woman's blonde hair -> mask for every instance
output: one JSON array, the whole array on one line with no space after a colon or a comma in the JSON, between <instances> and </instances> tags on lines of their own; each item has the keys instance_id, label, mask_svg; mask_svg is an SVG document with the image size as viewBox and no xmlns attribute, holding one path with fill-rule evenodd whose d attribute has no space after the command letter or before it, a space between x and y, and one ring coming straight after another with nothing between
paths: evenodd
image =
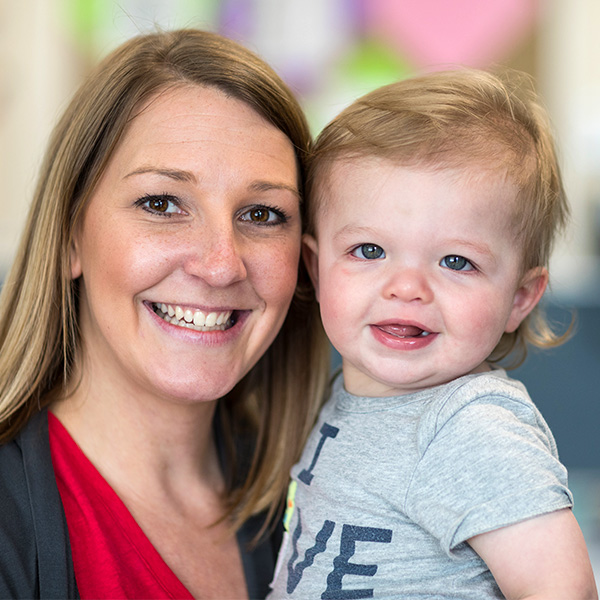
<instances>
[{"instance_id":1,"label":"woman's blonde hair","mask_svg":"<svg viewBox=\"0 0 600 600\"><path fill-rule=\"evenodd\" d=\"M318 210L327 210L327 178L333 162L373 156L390 160L400 165L429 169L458 169L483 168L503 172L518 186L514 219L517 237L523 248L523 272L536 267L547 266L555 239L568 223L569 209L563 186L553 138L548 118L524 76L515 72L498 75L474 69L461 69L452 71L437 72L393 83L363 96L333 119L318 136L311 154L307 176L308 232L315 233ZM505 333L488 360L495 363L511 356L512 361L506 366L517 366L525 357L528 343L541 347L555 346L563 342L570 333L560 336L553 332L540 308L536 307L514 333Z\"/></svg>"},{"instance_id":2,"label":"woman's blonde hair","mask_svg":"<svg viewBox=\"0 0 600 600\"><path fill-rule=\"evenodd\" d=\"M72 235L89 198L138 106L155 94L172 86L194 84L214 87L246 103L286 135L295 148L300 186L304 180L306 155L312 139L300 105L280 78L264 61L237 43L212 33L192 29L147 34L129 40L108 56L82 85L56 127L51 138L18 252L0 296L0 444L14 437L32 415L50 403L54 393L60 394L67 384L80 344L75 282L71 281L69 261ZM227 501L236 527L251 515L265 509L273 516L285 492L290 465L296 460L318 410L328 372L328 347L318 319L318 308L307 273L300 264L297 290L285 322L272 346L247 376L220 403L218 418L226 444L229 476ZM250 453L244 440L252 442ZM246 476L234 477L242 469Z\"/></svg>"}]
</instances>

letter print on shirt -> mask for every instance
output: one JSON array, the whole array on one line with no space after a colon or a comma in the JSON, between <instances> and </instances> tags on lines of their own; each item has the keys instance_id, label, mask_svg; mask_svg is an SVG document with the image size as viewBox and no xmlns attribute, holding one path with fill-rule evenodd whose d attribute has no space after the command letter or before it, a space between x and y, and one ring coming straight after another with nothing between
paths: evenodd
<instances>
[{"instance_id":1,"label":"letter print on shirt","mask_svg":"<svg viewBox=\"0 0 600 600\"><path fill-rule=\"evenodd\" d=\"M392 539L392 530L373 527L365 527L354 524L342 524L339 542L339 554L333 558L329 558L331 570L325 579L324 573L320 598L330 600L339 599L372 598L374 594L374 587L366 587L361 589L343 588L343 575L352 575L362 577L372 577L377 573L378 565L349 562L356 552L357 542L366 543L390 543ZM302 580L305 573L311 572L317 556L326 552L328 545L337 526L335 521L326 518L315 536L314 542L307 540L310 547L300 543L303 534L302 509L296 505L296 493L300 484L292 479L289 486L284 519L285 538L276 570L276 575L283 566L281 562L285 553L284 548L290 544L291 554L287 554L287 578L286 589L288 594L293 594ZM300 471L297 479L309 487L315 478L313 472L328 438L336 438L340 429L324 422L319 431L321 435L316 447L309 467ZM291 531L294 515L297 519L293 531ZM329 555L335 554L335 549L331 549ZM303 558L299 555L305 547Z\"/></svg>"},{"instance_id":2,"label":"letter print on shirt","mask_svg":"<svg viewBox=\"0 0 600 600\"><path fill-rule=\"evenodd\" d=\"M327 438L335 438L339 431L339 429L326 423L324 423L320 429L321 437L314 454L312 461L308 470L304 469L298 474L298 479L307 485L311 484L313 477L312 471L316 465L320 454Z\"/></svg>"},{"instance_id":3,"label":"letter print on shirt","mask_svg":"<svg viewBox=\"0 0 600 600\"><path fill-rule=\"evenodd\" d=\"M390 543L392 538L392 530L386 529L344 524L342 530L340 545L340 553L333 561L334 568L327 577L327 587L321 598L325 600L352 599L373 598L374 588L358 589L342 589L342 577L347 574L369 577L373 577L377 571L378 566L374 564L370 565L350 563L349 559L354 555L357 541L363 542Z\"/></svg>"},{"instance_id":4,"label":"letter print on shirt","mask_svg":"<svg viewBox=\"0 0 600 600\"><path fill-rule=\"evenodd\" d=\"M306 550L304 556L304 560L298 563L294 567L294 563L299 555L297 544L302 532L301 510L298 507L298 518L297 525L292 537L292 542L293 552L287 566L288 570L287 591L290 595L294 591L302 578L304 570L312 565L317 554L324 552L326 549L327 543L335 527L335 523L328 520L325 521L321 530L317 533L314 545Z\"/></svg>"}]
</instances>

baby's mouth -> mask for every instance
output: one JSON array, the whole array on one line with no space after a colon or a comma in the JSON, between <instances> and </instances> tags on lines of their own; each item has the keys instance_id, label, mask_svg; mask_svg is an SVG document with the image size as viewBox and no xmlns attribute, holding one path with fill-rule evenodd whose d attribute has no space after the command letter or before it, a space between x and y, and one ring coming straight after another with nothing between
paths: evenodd
<instances>
[{"instance_id":1,"label":"baby's mouth","mask_svg":"<svg viewBox=\"0 0 600 600\"><path fill-rule=\"evenodd\" d=\"M396 337L403 338L414 338L427 337L431 332L422 329L416 326L408 325L401 325L389 324L387 325L378 325L378 328L387 333Z\"/></svg>"},{"instance_id":2,"label":"baby's mouth","mask_svg":"<svg viewBox=\"0 0 600 600\"><path fill-rule=\"evenodd\" d=\"M183 327L202 332L217 331L224 331L232 327L235 323L235 311L207 312L180 306L162 303L152 303L152 308L157 315L165 321L173 325Z\"/></svg>"}]
</instances>

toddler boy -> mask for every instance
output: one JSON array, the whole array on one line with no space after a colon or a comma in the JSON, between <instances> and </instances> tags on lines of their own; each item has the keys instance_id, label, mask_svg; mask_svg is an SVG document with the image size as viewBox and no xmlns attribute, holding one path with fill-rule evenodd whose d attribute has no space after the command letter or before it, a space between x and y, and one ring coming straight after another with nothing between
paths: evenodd
<instances>
[{"instance_id":1,"label":"toddler boy","mask_svg":"<svg viewBox=\"0 0 600 600\"><path fill-rule=\"evenodd\" d=\"M518 89L485 72L466 70L428 75L383 87L355 102L328 125L317 140L308 181L311 222L304 240L304 257L316 288L325 330L342 358L343 373L337 378L299 463L294 467L284 522L287 530L270 598L528 598L597 598L585 542L571 511L572 499L552 434L521 383L509 378L497 362L508 357L524 358L527 342L542 347L561 343L536 308L548 284L548 260L555 236L566 224L568 213L552 138L544 113L534 100L519 98Z\"/></svg>"}]
</instances>

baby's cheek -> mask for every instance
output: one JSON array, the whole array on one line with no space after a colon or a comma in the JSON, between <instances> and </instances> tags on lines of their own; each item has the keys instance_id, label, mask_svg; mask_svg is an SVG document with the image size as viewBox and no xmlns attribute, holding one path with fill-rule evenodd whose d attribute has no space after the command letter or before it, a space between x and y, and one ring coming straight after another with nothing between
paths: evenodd
<instances>
[{"instance_id":1,"label":"baby's cheek","mask_svg":"<svg viewBox=\"0 0 600 600\"><path fill-rule=\"evenodd\" d=\"M479 304L478 307L473 306L470 312L470 316L469 325L467 331L470 335L474 347L479 347L481 353L489 353L493 350L504 333L507 317L507 311L506 307L487 301Z\"/></svg>"},{"instance_id":2,"label":"baby's cheek","mask_svg":"<svg viewBox=\"0 0 600 600\"><path fill-rule=\"evenodd\" d=\"M343 294L334 293L332 294L321 294L320 301L321 314L324 327L327 335L331 342L338 351L343 352L346 346L352 338L355 329L354 322L348 310L348 302L344 301Z\"/></svg>"}]
</instances>

